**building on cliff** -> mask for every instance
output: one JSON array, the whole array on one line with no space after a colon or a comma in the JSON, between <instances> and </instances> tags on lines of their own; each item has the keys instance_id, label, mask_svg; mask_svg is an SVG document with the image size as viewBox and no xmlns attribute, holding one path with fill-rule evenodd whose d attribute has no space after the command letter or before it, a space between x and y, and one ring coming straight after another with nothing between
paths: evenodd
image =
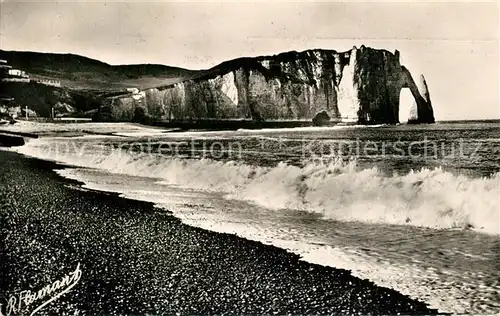
<instances>
[{"instance_id":1,"label":"building on cliff","mask_svg":"<svg viewBox=\"0 0 500 316\"><path fill-rule=\"evenodd\" d=\"M325 112L332 121L356 122L362 124L395 124L399 122L400 91L408 87L414 98L417 109L412 122L417 123L434 123L434 116L427 85L422 75L418 87L407 68L400 64L399 51L392 52L362 46L345 52L317 49L300 52L289 52L276 55L251 58L241 58L225 62L213 68L203 72L196 78L186 80L176 84L137 91L121 96L105 99L100 110L107 113L110 120L122 121L130 120L139 112L154 120L162 121L209 120L239 120L244 119L257 121L278 120L312 120L321 112L322 119L315 122L325 122Z\"/></svg>"},{"instance_id":2,"label":"building on cliff","mask_svg":"<svg viewBox=\"0 0 500 316\"><path fill-rule=\"evenodd\" d=\"M61 87L61 83L60 80L51 79L39 78L34 78L30 81L33 82L40 84L49 85L47 86Z\"/></svg>"},{"instance_id":3,"label":"building on cliff","mask_svg":"<svg viewBox=\"0 0 500 316\"><path fill-rule=\"evenodd\" d=\"M11 76L15 77L28 78L29 80L29 76L25 74L27 73L26 72L18 69L10 69L8 73Z\"/></svg>"},{"instance_id":4,"label":"building on cliff","mask_svg":"<svg viewBox=\"0 0 500 316\"><path fill-rule=\"evenodd\" d=\"M0 80L4 82L30 82L29 76L27 75L25 71L17 69L11 68L13 67L7 64L9 63L5 60L0 60Z\"/></svg>"},{"instance_id":5,"label":"building on cliff","mask_svg":"<svg viewBox=\"0 0 500 316\"><path fill-rule=\"evenodd\" d=\"M43 78L37 77L30 78L30 76L24 71L19 69L15 69L10 66L6 60L0 60L0 80L4 82L22 82L26 83L33 82L50 86L61 87L61 83L60 80Z\"/></svg>"}]
</instances>

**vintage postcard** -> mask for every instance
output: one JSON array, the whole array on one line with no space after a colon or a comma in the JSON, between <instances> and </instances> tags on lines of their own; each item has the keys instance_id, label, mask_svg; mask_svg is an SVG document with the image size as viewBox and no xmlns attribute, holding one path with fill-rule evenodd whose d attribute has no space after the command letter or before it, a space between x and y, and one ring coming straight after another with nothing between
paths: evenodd
<instances>
[{"instance_id":1,"label":"vintage postcard","mask_svg":"<svg viewBox=\"0 0 500 316\"><path fill-rule=\"evenodd\" d=\"M452 314L500 314L500 187L499 2L461 1L30 1L2 0L0 8L0 316L29 315L377 315Z\"/></svg>"}]
</instances>

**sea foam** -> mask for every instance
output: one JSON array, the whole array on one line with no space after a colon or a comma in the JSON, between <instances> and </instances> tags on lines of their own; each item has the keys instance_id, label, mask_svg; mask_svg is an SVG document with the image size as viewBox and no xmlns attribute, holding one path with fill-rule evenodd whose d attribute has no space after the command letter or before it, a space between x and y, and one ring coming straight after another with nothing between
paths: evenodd
<instances>
[{"instance_id":1,"label":"sea foam","mask_svg":"<svg viewBox=\"0 0 500 316\"><path fill-rule=\"evenodd\" d=\"M474 178L450 173L439 168L415 170L406 174L387 176L375 168L362 169L353 161L334 160L327 163L307 162L301 167L280 163L273 167L261 167L233 161L218 161L207 159L182 159L150 154L137 153L97 146L91 150L67 146L65 151L54 152L51 142L65 140L45 139L30 140L24 147L17 148L19 153L81 167L101 169L113 173L152 178L159 183L206 191L223 192L228 199L244 200L266 208L273 213L285 209L292 209L321 214L326 219L331 220L410 225L442 229L465 228L491 234L500 234L500 172L484 178Z\"/></svg>"}]
</instances>

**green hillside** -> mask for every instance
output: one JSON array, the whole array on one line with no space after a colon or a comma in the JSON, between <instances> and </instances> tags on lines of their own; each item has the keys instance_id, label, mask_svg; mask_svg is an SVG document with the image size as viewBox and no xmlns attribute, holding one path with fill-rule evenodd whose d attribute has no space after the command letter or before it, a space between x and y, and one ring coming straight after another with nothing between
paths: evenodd
<instances>
[{"instance_id":1,"label":"green hillside","mask_svg":"<svg viewBox=\"0 0 500 316\"><path fill-rule=\"evenodd\" d=\"M106 63L86 57L73 54L62 54L31 52L9 51L0 50L0 59L7 60L10 65L14 68L25 70L30 76L38 76L43 78L60 80L63 86L74 89L90 89L109 90L120 89L126 87L132 87L145 88L153 86L171 84L191 77L198 72L176 67L153 64L123 65L110 65Z\"/></svg>"}]
</instances>

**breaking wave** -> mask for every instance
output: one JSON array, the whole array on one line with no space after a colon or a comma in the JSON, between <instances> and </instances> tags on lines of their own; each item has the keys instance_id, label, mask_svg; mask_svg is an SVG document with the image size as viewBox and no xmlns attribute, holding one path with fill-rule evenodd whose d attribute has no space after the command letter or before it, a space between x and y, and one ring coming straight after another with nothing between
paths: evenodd
<instances>
[{"instance_id":1,"label":"breaking wave","mask_svg":"<svg viewBox=\"0 0 500 316\"><path fill-rule=\"evenodd\" d=\"M76 166L101 169L114 173L153 178L162 183L200 190L223 192L227 198L249 201L273 211L284 209L295 209L322 214L324 218L332 220L411 225L445 229L452 228L468 228L491 234L500 234L500 172L486 178L472 178L461 175L455 175L439 168L414 171L401 175L386 176L376 168L360 169L354 161L346 162L335 160L328 163L309 162L300 167L280 163L274 167L260 167L232 161L226 162L207 159L195 160L170 158L165 156L125 152L102 147L80 152L69 149L65 153L50 151L49 140L39 138L16 150L21 153L43 159L52 160Z\"/></svg>"}]
</instances>

